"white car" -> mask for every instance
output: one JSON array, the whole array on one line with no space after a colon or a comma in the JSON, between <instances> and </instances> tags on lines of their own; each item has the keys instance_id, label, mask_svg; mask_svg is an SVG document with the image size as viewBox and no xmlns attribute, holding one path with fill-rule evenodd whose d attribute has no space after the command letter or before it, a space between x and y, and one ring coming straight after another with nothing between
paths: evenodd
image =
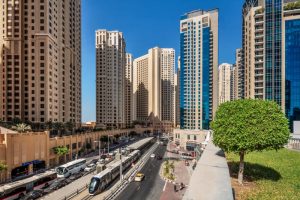
<instances>
[{"instance_id":1,"label":"white car","mask_svg":"<svg viewBox=\"0 0 300 200\"><path fill-rule=\"evenodd\" d=\"M100 160L96 163L99 164L105 164L105 159L98 159Z\"/></svg>"},{"instance_id":2,"label":"white car","mask_svg":"<svg viewBox=\"0 0 300 200\"><path fill-rule=\"evenodd\" d=\"M90 172L96 169L96 165L92 163L92 164L87 165L87 166L84 170L84 171L89 172Z\"/></svg>"},{"instance_id":3,"label":"white car","mask_svg":"<svg viewBox=\"0 0 300 200\"><path fill-rule=\"evenodd\" d=\"M151 158L155 158L155 154L151 154L150 156Z\"/></svg>"}]
</instances>

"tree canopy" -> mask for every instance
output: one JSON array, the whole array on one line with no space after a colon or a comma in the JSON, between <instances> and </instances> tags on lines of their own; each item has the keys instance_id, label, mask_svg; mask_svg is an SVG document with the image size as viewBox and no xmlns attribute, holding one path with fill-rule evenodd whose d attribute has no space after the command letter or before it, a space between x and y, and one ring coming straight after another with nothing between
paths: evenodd
<instances>
[{"instance_id":1,"label":"tree canopy","mask_svg":"<svg viewBox=\"0 0 300 200\"><path fill-rule=\"evenodd\" d=\"M7 166L3 163L0 161L0 172L1 172L7 169Z\"/></svg>"},{"instance_id":2,"label":"tree canopy","mask_svg":"<svg viewBox=\"0 0 300 200\"><path fill-rule=\"evenodd\" d=\"M238 100L221 104L217 110L215 119L211 124L213 132L213 143L223 149L224 151L238 153L240 157L239 183L242 184L243 179L244 161L244 155L250 152L255 151L269 150L273 149L277 150L283 147L287 142L290 136L288 121L281 109L275 102L269 101L245 99L243 100Z\"/></svg>"},{"instance_id":3,"label":"tree canopy","mask_svg":"<svg viewBox=\"0 0 300 200\"><path fill-rule=\"evenodd\" d=\"M67 147L61 146L56 147L52 148L54 149L54 153L59 156L61 156L66 154L70 151L69 150Z\"/></svg>"},{"instance_id":4,"label":"tree canopy","mask_svg":"<svg viewBox=\"0 0 300 200\"><path fill-rule=\"evenodd\" d=\"M214 132L213 142L222 149L229 152L236 152L245 151L245 153L253 151L260 151L266 149L280 149L286 144L290 135L288 125L288 121L278 105L275 102L259 100L252 100L248 99L246 100L240 100L224 103L220 105L217 111L215 120L212 123L212 128Z\"/></svg>"},{"instance_id":5,"label":"tree canopy","mask_svg":"<svg viewBox=\"0 0 300 200\"><path fill-rule=\"evenodd\" d=\"M22 124L17 124L17 125L12 127L12 129L18 131L20 133L24 133L31 130L31 126L24 123L20 123Z\"/></svg>"}]
</instances>

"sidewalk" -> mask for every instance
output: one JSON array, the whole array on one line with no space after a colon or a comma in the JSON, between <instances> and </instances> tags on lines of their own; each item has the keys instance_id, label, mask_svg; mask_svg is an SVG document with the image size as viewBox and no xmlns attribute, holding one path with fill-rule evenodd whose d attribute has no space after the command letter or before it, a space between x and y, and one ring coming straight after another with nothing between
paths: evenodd
<instances>
[{"instance_id":1,"label":"sidewalk","mask_svg":"<svg viewBox=\"0 0 300 200\"><path fill-rule=\"evenodd\" d=\"M166 182L163 192L161 196L160 200L181 200L183 197L191 177L192 171L193 171L191 166L192 161L189 161L190 165L189 166L185 166L185 161L181 159L179 154L176 154L169 151L176 150L176 145L174 144L169 144L168 149L168 150L165 154L165 158L169 158L169 162L174 162L174 168L175 180L170 182ZM185 187L184 188L180 190L180 185L182 182ZM174 189L174 185L176 185L176 187L177 191L175 193Z\"/></svg>"}]
</instances>

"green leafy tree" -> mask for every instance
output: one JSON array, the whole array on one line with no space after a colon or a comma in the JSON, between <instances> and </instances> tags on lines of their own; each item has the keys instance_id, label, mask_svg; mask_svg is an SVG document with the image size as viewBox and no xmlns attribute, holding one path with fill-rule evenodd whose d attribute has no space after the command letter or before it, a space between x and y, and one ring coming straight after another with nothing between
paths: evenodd
<instances>
[{"instance_id":1,"label":"green leafy tree","mask_svg":"<svg viewBox=\"0 0 300 200\"><path fill-rule=\"evenodd\" d=\"M62 146L57 146L59 147L54 147L53 149L55 154L59 156L62 156L68 153L69 151L70 150L66 147Z\"/></svg>"},{"instance_id":2,"label":"green leafy tree","mask_svg":"<svg viewBox=\"0 0 300 200\"><path fill-rule=\"evenodd\" d=\"M24 133L31 130L31 126L24 123L20 123L22 124L17 124L16 126L12 126L12 129L15 130L20 133Z\"/></svg>"},{"instance_id":3,"label":"green leafy tree","mask_svg":"<svg viewBox=\"0 0 300 200\"><path fill-rule=\"evenodd\" d=\"M0 161L0 174L3 170L4 172L7 168L7 167L4 163Z\"/></svg>"},{"instance_id":4,"label":"green leafy tree","mask_svg":"<svg viewBox=\"0 0 300 200\"><path fill-rule=\"evenodd\" d=\"M240 163L239 167L238 180L241 185L243 183L244 163L244 158L245 154L255 151L269 150L273 149L277 150L283 147L287 143L290 134L288 126L288 121L278 105L274 102L269 101L244 99L221 104L217 110L215 119L212 123L211 126L214 133L213 138L213 143L221 148L226 152L233 152L239 154L240 158Z\"/></svg>"}]
</instances>

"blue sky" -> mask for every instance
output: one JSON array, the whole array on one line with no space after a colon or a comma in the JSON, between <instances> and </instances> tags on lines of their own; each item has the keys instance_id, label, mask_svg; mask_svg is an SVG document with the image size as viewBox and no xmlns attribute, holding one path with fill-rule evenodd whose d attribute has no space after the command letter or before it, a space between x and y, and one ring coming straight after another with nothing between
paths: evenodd
<instances>
[{"instance_id":1,"label":"blue sky","mask_svg":"<svg viewBox=\"0 0 300 200\"><path fill-rule=\"evenodd\" d=\"M124 34L127 46L127 52L132 53L135 58L140 56L146 54L148 49L157 46L164 48L174 48L178 57L179 53L179 22L180 16L187 12L198 9L202 9L206 10L215 8L219 8L219 63L227 62L228 63L234 63L235 59L235 49L241 47L241 10L244 0L82 0L82 122L95 121L96 117L96 97L95 52L95 29L119 30Z\"/></svg>"}]
</instances>

